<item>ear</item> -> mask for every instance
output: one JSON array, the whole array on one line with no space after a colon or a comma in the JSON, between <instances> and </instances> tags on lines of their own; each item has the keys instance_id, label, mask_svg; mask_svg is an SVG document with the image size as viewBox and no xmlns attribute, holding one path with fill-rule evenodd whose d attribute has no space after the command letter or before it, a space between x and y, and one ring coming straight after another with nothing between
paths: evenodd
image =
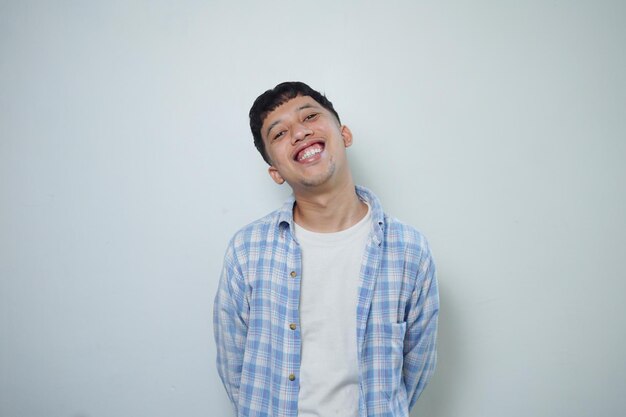
<instances>
[{"instance_id":1,"label":"ear","mask_svg":"<svg viewBox=\"0 0 626 417\"><path fill-rule=\"evenodd\" d=\"M353 141L353 138L352 133L349 128L345 125L341 125L341 134L343 139L344 145L346 148L351 146Z\"/></svg>"},{"instance_id":2,"label":"ear","mask_svg":"<svg viewBox=\"0 0 626 417\"><path fill-rule=\"evenodd\" d=\"M285 181L276 168L272 166L271 165L268 169L269 174L273 180L275 182L280 185L284 183Z\"/></svg>"}]
</instances>

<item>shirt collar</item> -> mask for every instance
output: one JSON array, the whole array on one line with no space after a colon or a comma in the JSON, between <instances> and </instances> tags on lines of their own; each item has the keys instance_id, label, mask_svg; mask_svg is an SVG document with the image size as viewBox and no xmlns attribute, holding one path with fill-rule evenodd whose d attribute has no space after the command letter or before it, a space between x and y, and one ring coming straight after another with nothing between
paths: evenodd
<instances>
[{"instance_id":1,"label":"shirt collar","mask_svg":"<svg viewBox=\"0 0 626 417\"><path fill-rule=\"evenodd\" d=\"M358 185L355 188L357 194L360 199L368 203L370 207L372 219L372 231L375 242L380 245L382 241L384 225L384 213L379 200L373 192L366 188ZM294 230L293 211L295 200L295 196L292 194L285 202L278 211L278 219L279 225L289 228L292 236L295 236Z\"/></svg>"},{"instance_id":2,"label":"shirt collar","mask_svg":"<svg viewBox=\"0 0 626 417\"><path fill-rule=\"evenodd\" d=\"M376 195L367 188L357 185L356 190L358 197L369 204L372 217L372 226L373 238L376 244L380 245L383 239L384 221L384 212L380 202Z\"/></svg>"}]
</instances>

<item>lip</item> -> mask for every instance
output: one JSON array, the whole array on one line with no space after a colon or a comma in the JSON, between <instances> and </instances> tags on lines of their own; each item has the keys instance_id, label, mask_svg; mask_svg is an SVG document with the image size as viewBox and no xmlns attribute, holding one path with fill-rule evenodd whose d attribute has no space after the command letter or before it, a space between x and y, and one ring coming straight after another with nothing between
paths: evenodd
<instances>
[{"instance_id":1,"label":"lip","mask_svg":"<svg viewBox=\"0 0 626 417\"><path fill-rule=\"evenodd\" d=\"M307 148L315 144L321 144L324 148L325 150L325 141L318 139L314 139L316 140L311 140L307 142L302 144L295 149L291 156L293 161L298 162L296 158L299 153L306 148Z\"/></svg>"}]
</instances>

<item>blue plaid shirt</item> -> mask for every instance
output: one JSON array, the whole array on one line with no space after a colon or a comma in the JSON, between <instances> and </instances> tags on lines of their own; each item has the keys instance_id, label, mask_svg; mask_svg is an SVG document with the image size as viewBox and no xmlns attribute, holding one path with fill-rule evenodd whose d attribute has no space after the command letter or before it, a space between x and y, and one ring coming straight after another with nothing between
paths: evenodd
<instances>
[{"instance_id":1,"label":"blue plaid shirt","mask_svg":"<svg viewBox=\"0 0 626 417\"><path fill-rule=\"evenodd\" d=\"M245 227L235 234L228 247L214 307L214 329L217 348L217 365L219 374L239 417L297 417L301 344L299 320L300 283L302 267L301 249L294 236L293 196L278 210ZM367 189L356 186L358 197L370 205L372 216L371 232L362 261L357 306L357 342L359 367L359 417L406 417L433 373L436 361L436 339L439 304L435 267L425 238L418 231L385 214L376 196Z\"/></svg>"}]
</instances>

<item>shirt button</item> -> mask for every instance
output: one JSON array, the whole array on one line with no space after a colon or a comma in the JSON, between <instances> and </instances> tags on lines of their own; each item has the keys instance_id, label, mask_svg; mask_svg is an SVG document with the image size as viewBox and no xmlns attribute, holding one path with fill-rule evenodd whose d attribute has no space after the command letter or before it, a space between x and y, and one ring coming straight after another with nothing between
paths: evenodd
<instances>
[{"instance_id":1,"label":"shirt button","mask_svg":"<svg viewBox=\"0 0 626 417\"><path fill-rule=\"evenodd\" d=\"M290 276L293 278L295 278L297 275L296 271L291 271Z\"/></svg>"},{"instance_id":2,"label":"shirt button","mask_svg":"<svg viewBox=\"0 0 626 417\"><path fill-rule=\"evenodd\" d=\"M291 330L296 330L297 326L295 323L291 323L289 326Z\"/></svg>"},{"instance_id":3,"label":"shirt button","mask_svg":"<svg viewBox=\"0 0 626 417\"><path fill-rule=\"evenodd\" d=\"M296 377L295 376L294 374L290 374L288 378L289 378L290 381L294 381Z\"/></svg>"}]
</instances>

